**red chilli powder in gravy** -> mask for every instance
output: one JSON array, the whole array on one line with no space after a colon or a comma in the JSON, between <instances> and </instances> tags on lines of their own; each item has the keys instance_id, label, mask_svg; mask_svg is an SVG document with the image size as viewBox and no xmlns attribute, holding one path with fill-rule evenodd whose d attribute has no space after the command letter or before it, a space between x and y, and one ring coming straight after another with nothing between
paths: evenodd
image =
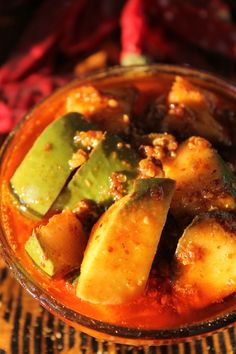
<instances>
[{"instance_id":1,"label":"red chilli powder in gravy","mask_svg":"<svg viewBox=\"0 0 236 354\"><path fill-rule=\"evenodd\" d=\"M158 265L163 269L152 268L147 287L144 294L132 302L116 305L99 305L80 300L75 294L75 289L71 283L63 279L55 278L51 279L38 269L25 252L24 245L39 221L34 220L21 213L14 202L9 189L9 182L14 172L35 140L46 126L53 120L65 113L65 105L66 99L73 87L71 86L59 91L36 107L29 115L28 119L21 126L11 141L4 156L1 169L1 214L4 231L8 242L19 262L26 270L30 277L58 301L67 307L77 312L101 321L109 322L117 325L144 328L148 329L169 328L202 320L220 313L234 304L234 295L218 304L213 304L201 310L193 310L188 304L190 299L188 294L177 294L171 285L171 273L168 265L162 262ZM121 87L128 84L132 84L140 91L139 98L135 106L136 114L143 110L145 104L157 96L167 95L175 77L168 75L160 75L158 79L153 77L121 78L106 79L96 82L95 87L100 88L105 87ZM221 98L222 106L235 111L235 105L225 98ZM234 158L230 149L225 149L224 154L234 164ZM42 219L39 223L45 223Z\"/></svg>"}]
</instances>

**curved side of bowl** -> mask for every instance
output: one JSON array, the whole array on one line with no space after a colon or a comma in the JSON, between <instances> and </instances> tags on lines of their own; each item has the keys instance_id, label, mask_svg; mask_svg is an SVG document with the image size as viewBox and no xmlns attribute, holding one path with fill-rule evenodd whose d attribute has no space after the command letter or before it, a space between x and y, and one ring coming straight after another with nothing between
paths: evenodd
<instances>
[{"instance_id":1,"label":"curved side of bowl","mask_svg":"<svg viewBox=\"0 0 236 354\"><path fill-rule=\"evenodd\" d=\"M54 298L33 279L21 265L14 252L9 246L4 228L1 221L0 230L0 251L2 256L13 273L15 277L26 290L48 310L70 324L95 337L123 344L140 345L160 345L187 341L214 333L231 325L236 322L236 309L232 310L206 321L183 326L176 328L166 328L154 330L139 328L131 328L119 326L97 320L83 315L70 309L59 302ZM79 84L83 84L121 76L129 77L138 76L143 77L149 75L165 74L186 76L200 83L209 89L214 89L219 93L236 100L236 87L232 84L226 82L222 79L213 75L190 68L167 65L153 65L151 66L140 66L129 68L124 68L116 67L85 77L80 80L76 80L65 87L58 90L53 96L65 91ZM39 104L17 126L9 135L2 147L0 153L1 169L7 151L13 138L19 129L24 123L24 121L32 117ZM0 216L2 222L2 212Z\"/></svg>"}]
</instances>

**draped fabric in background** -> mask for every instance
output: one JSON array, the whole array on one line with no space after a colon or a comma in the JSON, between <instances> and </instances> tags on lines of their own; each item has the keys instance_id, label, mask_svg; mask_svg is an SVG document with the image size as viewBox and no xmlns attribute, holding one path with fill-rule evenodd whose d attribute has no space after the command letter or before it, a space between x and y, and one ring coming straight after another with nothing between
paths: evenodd
<instances>
[{"instance_id":1,"label":"draped fabric in background","mask_svg":"<svg viewBox=\"0 0 236 354\"><path fill-rule=\"evenodd\" d=\"M236 78L236 11L236 2L232 0L129 0L100 0L14 0L8 1L0 0L0 134L7 133L34 104L58 87L82 73L121 63L126 65L147 62L162 62L189 65L219 73L233 80Z\"/></svg>"},{"instance_id":2,"label":"draped fabric in background","mask_svg":"<svg viewBox=\"0 0 236 354\"><path fill-rule=\"evenodd\" d=\"M124 65L149 62L175 63L193 66L220 74L232 80L236 80L236 0L17 0L0 0L0 143L14 125L37 102L57 88L75 77L90 71L121 63ZM204 339L182 344L152 348L136 348L133 352L131 347L98 341L76 330L42 309L36 301L23 290L0 259L0 354L85 353L122 353L126 354L197 353L211 354L216 353L236 353L236 326Z\"/></svg>"}]
</instances>

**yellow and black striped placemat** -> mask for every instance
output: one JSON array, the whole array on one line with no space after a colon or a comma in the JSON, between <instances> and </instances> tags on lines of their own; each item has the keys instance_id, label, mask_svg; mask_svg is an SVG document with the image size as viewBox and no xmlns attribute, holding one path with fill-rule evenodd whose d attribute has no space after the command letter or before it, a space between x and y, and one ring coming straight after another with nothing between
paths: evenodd
<instances>
[{"instance_id":1,"label":"yellow and black striped placemat","mask_svg":"<svg viewBox=\"0 0 236 354\"><path fill-rule=\"evenodd\" d=\"M54 354L58 353L63 354L73 354L77 353L90 354L94 353L119 354L181 354L222 353L236 353L236 326L217 334L213 335L201 340L197 340L190 343L182 343L177 345L154 347L134 347L98 341L91 337L78 331L52 315L42 308L17 282L1 260L0 261L0 354Z\"/></svg>"}]
</instances>

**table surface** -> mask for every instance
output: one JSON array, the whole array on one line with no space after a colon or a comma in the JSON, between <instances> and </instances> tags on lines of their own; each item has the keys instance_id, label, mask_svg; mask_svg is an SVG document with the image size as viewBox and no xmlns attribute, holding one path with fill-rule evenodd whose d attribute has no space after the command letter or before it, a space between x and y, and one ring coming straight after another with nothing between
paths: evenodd
<instances>
[{"instance_id":1,"label":"table surface","mask_svg":"<svg viewBox=\"0 0 236 354\"><path fill-rule=\"evenodd\" d=\"M98 341L91 337L76 330L43 309L36 300L31 297L17 282L2 260L0 260L0 354L54 354L59 353L64 354L85 353L83 354L100 353L113 354L117 353L122 354L152 354L156 353L167 354L171 353L175 354L228 353L236 353L236 326L219 333L201 340L194 341L190 343L182 343L178 345L154 347L142 347L135 348L130 346L120 345Z\"/></svg>"}]
</instances>

